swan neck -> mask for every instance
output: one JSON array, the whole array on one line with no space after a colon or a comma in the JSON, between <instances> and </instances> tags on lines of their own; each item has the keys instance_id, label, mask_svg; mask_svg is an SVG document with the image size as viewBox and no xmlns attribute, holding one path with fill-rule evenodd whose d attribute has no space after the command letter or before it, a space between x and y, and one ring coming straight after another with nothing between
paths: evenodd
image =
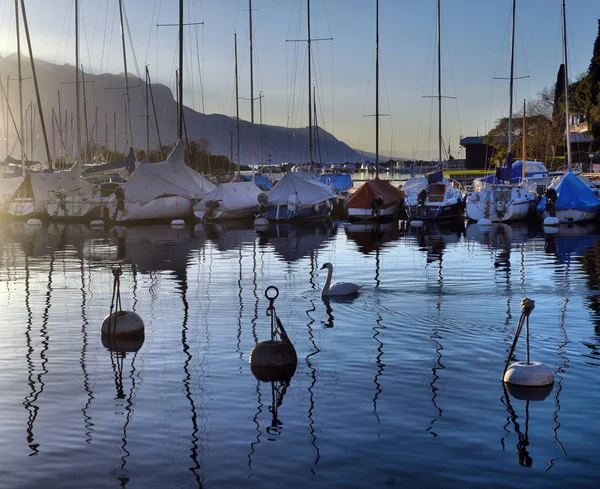
<instances>
[{"instance_id":1,"label":"swan neck","mask_svg":"<svg viewBox=\"0 0 600 489\"><path fill-rule=\"evenodd\" d=\"M328 273L327 271L327 276L325 284L323 288L323 292L328 292L329 290L332 278L332 267L327 267Z\"/></svg>"}]
</instances>

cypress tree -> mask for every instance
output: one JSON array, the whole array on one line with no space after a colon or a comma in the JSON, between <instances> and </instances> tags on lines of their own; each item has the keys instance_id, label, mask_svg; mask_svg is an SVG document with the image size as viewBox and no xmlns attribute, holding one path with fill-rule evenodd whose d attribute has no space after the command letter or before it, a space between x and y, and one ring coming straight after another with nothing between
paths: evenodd
<instances>
[{"instance_id":1,"label":"cypress tree","mask_svg":"<svg viewBox=\"0 0 600 489\"><path fill-rule=\"evenodd\" d=\"M594 45L593 53L588 72L590 79L590 110L588 123L591 130L593 140L590 148L594 151L600 151L600 19L598 19L598 33Z\"/></svg>"},{"instance_id":2,"label":"cypress tree","mask_svg":"<svg viewBox=\"0 0 600 489\"><path fill-rule=\"evenodd\" d=\"M554 101L552 113L552 118L553 122L558 128L562 125L561 122L564 111L565 103L564 99L565 91L565 82L564 78L565 74L565 65L561 64L558 71L555 87L554 96Z\"/></svg>"}]
</instances>

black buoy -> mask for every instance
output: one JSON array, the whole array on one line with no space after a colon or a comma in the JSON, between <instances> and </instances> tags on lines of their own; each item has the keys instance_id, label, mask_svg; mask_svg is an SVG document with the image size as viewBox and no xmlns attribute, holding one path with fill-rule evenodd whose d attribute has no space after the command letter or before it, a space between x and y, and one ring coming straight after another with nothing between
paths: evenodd
<instances>
[{"instance_id":1,"label":"black buoy","mask_svg":"<svg viewBox=\"0 0 600 489\"><path fill-rule=\"evenodd\" d=\"M297 365L297 357L296 352L281 322L277 316L275 311L274 302L278 296L279 292L277 288L273 286L269 286L265 291L265 295L270 303L266 313L271 319L271 339L257 344L251 352L249 361L251 370L253 374L259 381L266 382L280 382L289 380L294 375Z\"/></svg>"},{"instance_id":2,"label":"black buoy","mask_svg":"<svg viewBox=\"0 0 600 489\"><path fill-rule=\"evenodd\" d=\"M110 313L103 321L101 328L101 332L103 339L103 344L112 342L116 339L125 344L132 342L136 344L141 343L135 351L140 348L144 341L144 325L143 321L139 315L132 311L123 311L121 306L120 289L120 278L123 270L119 267L113 267L111 270L114 278L112 300L111 299ZM106 338L113 338L110 341ZM127 348L131 348L130 344Z\"/></svg>"}]
</instances>

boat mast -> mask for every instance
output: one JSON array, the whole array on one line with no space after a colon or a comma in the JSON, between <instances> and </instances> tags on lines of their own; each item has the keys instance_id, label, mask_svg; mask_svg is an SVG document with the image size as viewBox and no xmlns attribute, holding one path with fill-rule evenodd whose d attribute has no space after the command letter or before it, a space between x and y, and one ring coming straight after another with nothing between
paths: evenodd
<instances>
[{"instance_id":1,"label":"boat mast","mask_svg":"<svg viewBox=\"0 0 600 489\"><path fill-rule=\"evenodd\" d=\"M123 14L123 0L119 0L120 25L124 66L125 86L125 106L126 128L126 148L133 145L133 137L131 125L130 110L130 103L128 79L127 64L126 51L125 34ZM86 127L87 125L87 119L86 121Z\"/></svg>"},{"instance_id":2,"label":"boat mast","mask_svg":"<svg viewBox=\"0 0 600 489\"><path fill-rule=\"evenodd\" d=\"M48 161L48 168L51 173L52 171L52 159L48 143L48 139L46 129L39 89L32 48L24 0L21 0L21 7L25 32L27 40L32 73L36 95L38 108L40 116L40 121L45 144L46 153ZM31 156L33 160L33 153Z\"/></svg>"},{"instance_id":3,"label":"boat mast","mask_svg":"<svg viewBox=\"0 0 600 489\"><path fill-rule=\"evenodd\" d=\"M526 135L526 100L524 99L523 109L522 132L522 179L525 179L526 173L526 145L525 141Z\"/></svg>"},{"instance_id":4,"label":"boat mast","mask_svg":"<svg viewBox=\"0 0 600 489\"><path fill-rule=\"evenodd\" d=\"M76 96L76 158L79 158L80 154L80 146L81 142L80 131L80 105L79 82L79 0L75 0L75 58L76 56L75 65L75 70L76 80L75 79Z\"/></svg>"},{"instance_id":5,"label":"boat mast","mask_svg":"<svg viewBox=\"0 0 600 489\"><path fill-rule=\"evenodd\" d=\"M443 146L442 131L442 106L441 83L441 25L440 4L440 0L437 0L437 38L438 44L437 48L438 54L438 120L438 160L440 167L442 164L442 150Z\"/></svg>"},{"instance_id":6,"label":"boat mast","mask_svg":"<svg viewBox=\"0 0 600 489\"><path fill-rule=\"evenodd\" d=\"M376 99L375 116L376 126L375 131L376 137L375 172L375 178L379 180L379 0L376 0L376 60L375 64L376 68Z\"/></svg>"},{"instance_id":7,"label":"boat mast","mask_svg":"<svg viewBox=\"0 0 600 489\"><path fill-rule=\"evenodd\" d=\"M509 117L508 140L508 153L510 154L512 150L512 125L513 103L514 70L514 57L515 35L515 18L516 0L513 0L512 9L512 23L511 46L511 62L510 71L509 94Z\"/></svg>"},{"instance_id":8,"label":"boat mast","mask_svg":"<svg viewBox=\"0 0 600 489\"><path fill-rule=\"evenodd\" d=\"M183 0L179 0L179 65L178 88L178 100L179 104L178 111L178 139L181 140L183 131Z\"/></svg>"},{"instance_id":9,"label":"boat mast","mask_svg":"<svg viewBox=\"0 0 600 489\"><path fill-rule=\"evenodd\" d=\"M250 60L250 93L251 115L251 160L253 172L254 175L255 152L254 123L254 99L253 66L253 39L252 16L252 0L249 0L249 38Z\"/></svg>"},{"instance_id":10,"label":"boat mast","mask_svg":"<svg viewBox=\"0 0 600 489\"><path fill-rule=\"evenodd\" d=\"M234 43L235 65L235 79L236 101L236 120L237 142L237 148L238 170L238 179L240 175L241 158L240 151L240 129L239 106L239 92L238 69L238 64L237 41L237 33L234 32Z\"/></svg>"},{"instance_id":11,"label":"boat mast","mask_svg":"<svg viewBox=\"0 0 600 489\"><path fill-rule=\"evenodd\" d=\"M20 121L20 132L19 136L21 153L21 168L22 176L25 176L24 143L25 145L24 136L23 105L22 80L21 58L20 43L20 36L19 13L18 0L15 0L16 28L17 53L18 75L19 99Z\"/></svg>"},{"instance_id":12,"label":"boat mast","mask_svg":"<svg viewBox=\"0 0 600 489\"><path fill-rule=\"evenodd\" d=\"M566 129L567 160L569 170L572 166L572 157L570 139L570 121L569 98L568 96L569 92L568 80L567 47L566 24L566 9L565 0L562 0L563 34L563 58L565 67L564 72L565 96L565 107Z\"/></svg>"},{"instance_id":13,"label":"boat mast","mask_svg":"<svg viewBox=\"0 0 600 489\"><path fill-rule=\"evenodd\" d=\"M145 80L146 84L145 91L146 116L146 138L147 142L146 147L146 157L149 157L150 147L150 139L149 120L150 116L149 111L149 76L148 65L146 65L145 70Z\"/></svg>"},{"instance_id":14,"label":"boat mast","mask_svg":"<svg viewBox=\"0 0 600 489\"><path fill-rule=\"evenodd\" d=\"M314 162L313 153L313 140L312 117L312 96L311 92L312 88L311 73L311 41L310 18L310 0L307 0L307 43L308 65L308 119L309 141L309 161L311 172L313 169Z\"/></svg>"}]
</instances>

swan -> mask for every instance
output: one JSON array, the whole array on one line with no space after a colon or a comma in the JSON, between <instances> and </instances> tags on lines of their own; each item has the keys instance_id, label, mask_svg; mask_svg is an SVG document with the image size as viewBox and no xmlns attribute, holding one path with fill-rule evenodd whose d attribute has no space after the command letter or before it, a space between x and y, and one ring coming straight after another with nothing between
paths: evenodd
<instances>
[{"instance_id":1,"label":"swan","mask_svg":"<svg viewBox=\"0 0 600 489\"><path fill-rule=\"evenodd\" d=\"M324 263L321 269L328 269L327 278L325 283L321 292L322 297L351 295L358 293L361 286L359 286L353 283L345 282L338 282L331 284L332 275L333 271L333 264L329 263Z\"/></svg>"}]
</instances>

